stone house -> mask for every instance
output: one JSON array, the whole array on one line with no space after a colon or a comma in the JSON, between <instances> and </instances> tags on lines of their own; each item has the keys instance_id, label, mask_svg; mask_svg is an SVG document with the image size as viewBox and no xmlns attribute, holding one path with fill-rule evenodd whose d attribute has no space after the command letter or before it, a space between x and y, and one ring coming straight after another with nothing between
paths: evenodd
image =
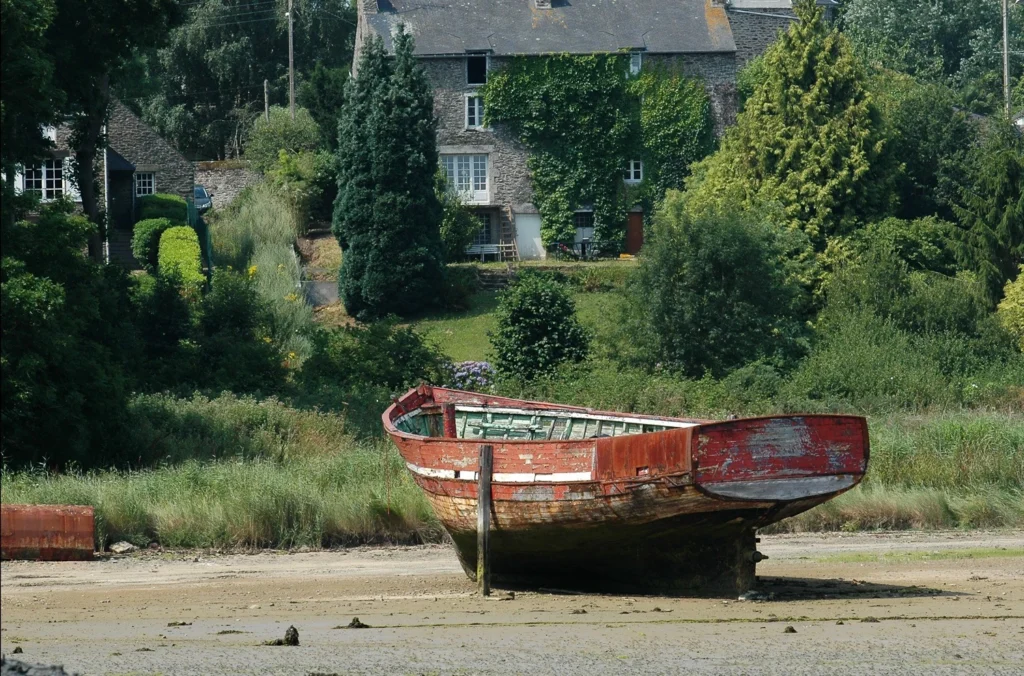
<instances>
[{"instance_id":1,"label":"stone house","mask_svg":"<svg viewBox=\"0 0 1024 676\"><path fill-rule=\"evenodd\" d=\"M98 154L97 178L101 208L107 215L107 259L133 265L130 246L131 230L137 215L137 200L146 195L161 193L178 195L186 199L192 199L195 173L192 163L119 101L113 100L110 105L106 127L108 146ZM70 127L63 126L44 130L55 146L51 158L37 165L24 167L16 179L16 190L37 193L43 203L64 197L80 204L81 199L71 165L72 152L69 148Z\"/></svg>"},{"instance_id":2,"label":"stone house","mask_svg":"<svg viewBox=\"0 0 1024 676\"><path fill-rule=\"evenodd\" d=\"M533 202L526 150L507 129L483 127L483 99L477 94L490 72L499 69L513 57L553 54L629 53L630 70L637 73L647 64L668 64L703 82L709 93L716 133L735 120L735 73L748 59L761 52L793 17L790 0L592 0L583 3L564 0L450 0L442 4L425 0L359 0L355 63L366 35L381 35L387 50L392 50L391 36L400 23L414 36L416 53L433 87L440 159L449 179L480 218L482 227L469 253L507 260L545 258L539 213ZM628 216L625 250L634 254L643 243L643 215L637 207ZM576 215L577 245L584 246L593 233L593 214L581 205ZM640 182L644 175L639 159L624 167L624 181Z\"/></svg>"}]
</instances>

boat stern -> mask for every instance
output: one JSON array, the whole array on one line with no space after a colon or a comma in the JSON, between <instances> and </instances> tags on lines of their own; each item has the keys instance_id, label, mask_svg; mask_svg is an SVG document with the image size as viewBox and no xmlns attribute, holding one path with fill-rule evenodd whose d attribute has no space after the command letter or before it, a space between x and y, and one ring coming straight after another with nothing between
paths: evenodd
<instances>
[{"instance_id":1,"label":"boat stern","mask_svg":"<svg viewBox=\"0 0 1024 676\"><path fill-rule=\"evenodd\" d=\"M858 416L828 415L804 415L755 418L703 424L693 434L691 451L695 467L695 482L702 491L725 500L793 502L819 498L818 503L851 488L861 481L866 471L869 454L867 420Z\"/></svg>"}]
</instances>

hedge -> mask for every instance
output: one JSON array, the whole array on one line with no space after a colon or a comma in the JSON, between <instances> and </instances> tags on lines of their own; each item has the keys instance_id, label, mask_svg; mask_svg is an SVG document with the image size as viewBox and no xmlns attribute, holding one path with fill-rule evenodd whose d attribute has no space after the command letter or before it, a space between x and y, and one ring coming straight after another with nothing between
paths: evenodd
<instances>
[{"instance_id":1,"label":"hedge","mask_svg":"<svg viewBox=\"0 0 1024 676\"><path fill-rule=\"evenodd\" d=\"M158 260L158 270L161 275L175 274L179 276L182 283L186 288L198 289L205 283L206 279L202 271L201 258L201 251L197 234L194 229L188 226L176 226L168 229L160 236Z\"/></svg>"},{"instance_id":2,"label":"hedge","mask_svg":"<svg viewBox=\"0 0 1024 676\"><path fill-rule=\"evenodd\" d=\"M161 235L168 229L175 225L169 218L152 218L136 222L133 230L132 251L135 259L151 272L156 269L158 262L158 252Z\"/></svg>"},{"instance_id":3,"label":"hedge","mask_svg":"<svg viewBox=\"0 0 1024 676\"><path fill-rule=\"evenodd\" d=\"M177 224L186 224L188 220L187 204L184 198L177 195L156 193L152 195L144 196L139 199L139 220L166 218Z\"/></svg>"}]
</instances>

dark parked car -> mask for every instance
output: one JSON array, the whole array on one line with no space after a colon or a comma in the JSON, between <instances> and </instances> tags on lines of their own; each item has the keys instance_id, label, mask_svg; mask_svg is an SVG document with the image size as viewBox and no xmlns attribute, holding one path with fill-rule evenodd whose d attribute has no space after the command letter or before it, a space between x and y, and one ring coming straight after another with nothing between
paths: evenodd
<instances>
[{"instance_id":1,"label":"dark parked car","mask_svg":"<svg viewBox=\"0 0 1024 676\"><path fill-rule=\"evenodd\" d=\"M199 212L203 212L209 209L212 205L212 200L213 194L207 192L204 186L200 185L196 185L194 188L194 202L196 207Z\"/></svg>"}]
</instances>

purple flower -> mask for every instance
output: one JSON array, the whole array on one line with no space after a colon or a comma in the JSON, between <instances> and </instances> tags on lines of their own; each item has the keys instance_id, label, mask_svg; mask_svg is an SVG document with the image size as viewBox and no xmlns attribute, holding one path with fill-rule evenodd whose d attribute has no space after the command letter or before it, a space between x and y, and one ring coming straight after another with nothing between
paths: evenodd
<instances>
[{"instance_id":1,"label":"purple flower","mask_svg":"<svg viewBox=\"0 0 1024 676\"><path fill-rule=\"evenodd\" d=\"M487 361L467 361L455 363L449 386L455 389L474 391L489 391L494 382L494 370Z\"/></svg>"}]
</instances>

